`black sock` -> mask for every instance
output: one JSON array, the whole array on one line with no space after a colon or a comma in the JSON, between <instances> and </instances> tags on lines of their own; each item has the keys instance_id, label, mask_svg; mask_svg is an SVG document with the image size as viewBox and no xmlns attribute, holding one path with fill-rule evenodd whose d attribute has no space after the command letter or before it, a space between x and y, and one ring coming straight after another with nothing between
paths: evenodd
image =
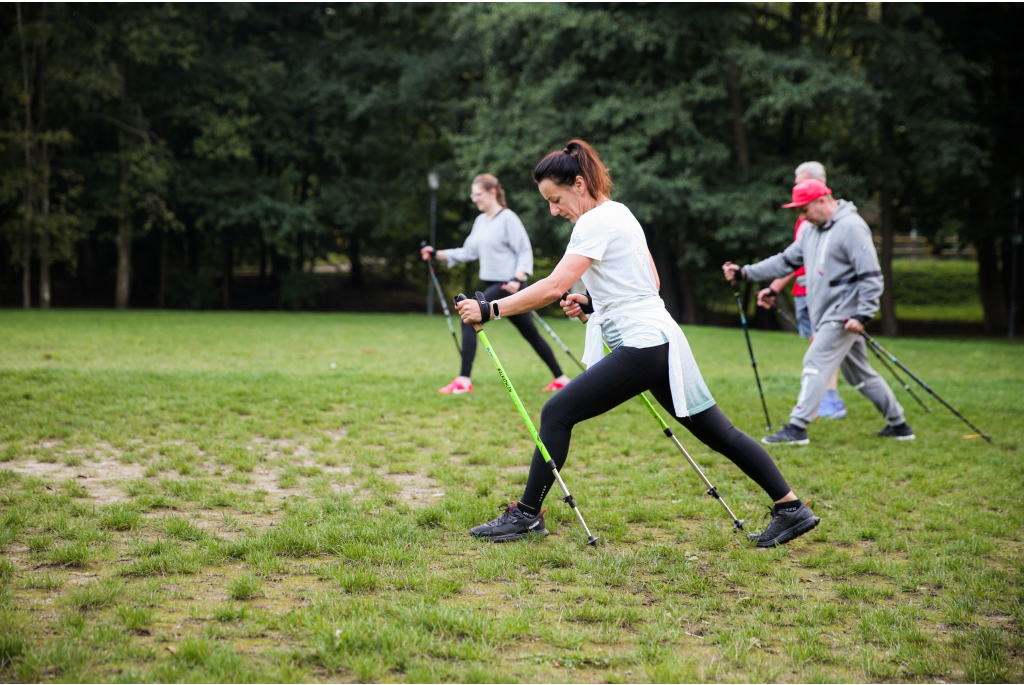
<instances>
[{"instance_id":1,"label":"black sock","mask_svg":"<svg viewBox=\"0 0 1024 685\"><path fill-rule=\"evenodd\" d=\"M789 510L794 510L799 508L802 504L800 500L796 498L796 500L778 503L774 507L776 511Z\"/></svg>"},{"instance_id":2,"label":"black sock","mask_svg":"<svg viewBox=\"0 0 1024 685\"><path fill-rule=\"evenodd\" d=\"M517 508L521 510L525 514L530 517L535 517L539 513L538 509L525 505L521 502L517 502Z\"/></svg>"}]
</instances>

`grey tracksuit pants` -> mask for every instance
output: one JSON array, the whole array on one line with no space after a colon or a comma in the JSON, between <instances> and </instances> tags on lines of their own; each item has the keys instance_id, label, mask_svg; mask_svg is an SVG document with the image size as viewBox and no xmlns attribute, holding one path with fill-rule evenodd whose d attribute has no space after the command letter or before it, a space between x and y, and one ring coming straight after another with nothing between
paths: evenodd
<instances>
[{"instance_id":1,"label":"grey tracksuit pants","mask_svg":"<svg viewBox=\"0 0 1024 685\"><path fill-rule=\"evenodd\" d=\"M830 378L838 366L847 382L858 390L874 404L891 425L898 425L904 421L904 411L890 387L869 365L865 340L861 335L846 330L841 322L825 322L818 330L804 357L800 393L795 406L791 412L791 423L804 428L814 419Z\"/></svg>"}]
</instances>

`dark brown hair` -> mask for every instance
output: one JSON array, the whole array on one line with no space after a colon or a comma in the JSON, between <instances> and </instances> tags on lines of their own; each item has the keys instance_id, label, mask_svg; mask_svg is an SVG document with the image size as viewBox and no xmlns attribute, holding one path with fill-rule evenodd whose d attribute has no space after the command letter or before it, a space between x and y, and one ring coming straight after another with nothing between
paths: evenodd
<instances>
[{"instance_id":1,"label":"dark brown hair","mask_svg":"<svg viewBox=\"0 0 1024 685\"><path fill-rule=\"evenodd\" d=\"M480 185L486 192L496 188L496 198L498 202L503 208L507 208L505 197L505 193L500 183L496 177L490 174L478 174L474 179L471 185Z\"/></svg>"},{"instance_id":2,"label":"dark brown hair","mask_svg":"<svg viewBox=\"0 0 1024 685\"><path fill-rule=\"evenodd\" d=\"M577 176L581 176L586 183L590 196L596 200L602 195L610 198L614 186L608 170L602 162L598 154L588 143L581 139L571 139L562 150L549 153L537 164L532 173L535 184L547 179L560 186L567 187L574 185Z\"/></svg>"}]
</instances>

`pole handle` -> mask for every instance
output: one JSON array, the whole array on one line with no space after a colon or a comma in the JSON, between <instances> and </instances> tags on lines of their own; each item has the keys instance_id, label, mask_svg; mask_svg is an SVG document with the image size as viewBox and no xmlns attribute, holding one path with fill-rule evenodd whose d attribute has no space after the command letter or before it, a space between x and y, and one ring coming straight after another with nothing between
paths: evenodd
<instances>
[{"instance_id":1,"label":"pole handle","mask_svg":"<svg viewBox=\"0 0 1024 685\"><path fill-rule=\"evenodd\" d=\"M588 320L588 315L581 312L581 314L578 318L578 320L585 324ZM562 299L564 301L568 301L568 297L572 294L568 290L563 294Z\"/></svg>"},{"instance_id":2,"label":"pole handle","mask_svg":"<svg viewBox=\"0 0 1024 685\"><path fill-rule=\"evenodd\" d=\"M469 299L463 293L459 293L458 295L453 298L453 302L457 310L459 303L463 301ZM483 328L482 323L473 323L472 326L475 332L480 332Z\"/></svg>"}]
</instances>

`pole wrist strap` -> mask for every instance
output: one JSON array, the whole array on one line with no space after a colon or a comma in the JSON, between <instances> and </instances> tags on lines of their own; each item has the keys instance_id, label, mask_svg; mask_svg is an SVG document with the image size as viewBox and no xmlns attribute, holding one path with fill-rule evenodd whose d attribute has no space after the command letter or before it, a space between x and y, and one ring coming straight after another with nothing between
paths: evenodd
<instances>
[{"instance_id":1,"label":"pole wrist strap","mask_svg":"<svg viewBox=\"0 0 1024 685\"><path fill-rule=\"evenodd\" d=\"M491 307L489 302L485 299L484 294L480 291L476 291L475 298L480 308L481 316L481 323L488 322L491 318Z\"/></svg>"}]
</instances>

